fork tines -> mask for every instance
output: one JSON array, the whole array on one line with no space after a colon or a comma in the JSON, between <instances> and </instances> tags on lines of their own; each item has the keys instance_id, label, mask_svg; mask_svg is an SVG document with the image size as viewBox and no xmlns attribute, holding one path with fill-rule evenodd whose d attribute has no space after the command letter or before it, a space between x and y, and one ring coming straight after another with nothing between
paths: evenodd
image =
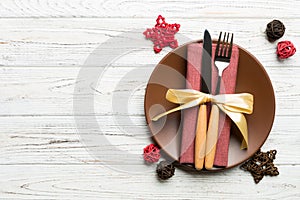
<instances>
[{"instance_id":1,"label":"fork tines","mask_svg":"<svg viewBox=\"0 0 300 200\"><path fill-rule=\"evenodd\" d=\"M224 33L223 41L221 41L222 33L223 32L220 32L218 41L217 43L215 55L221 59L230 59L232 51L233 39L233 33ZM230 34L231 36L230 43L228 43ZM221 47L220 49L220 45L221 43Z\"/></svg>"}]
</instances>

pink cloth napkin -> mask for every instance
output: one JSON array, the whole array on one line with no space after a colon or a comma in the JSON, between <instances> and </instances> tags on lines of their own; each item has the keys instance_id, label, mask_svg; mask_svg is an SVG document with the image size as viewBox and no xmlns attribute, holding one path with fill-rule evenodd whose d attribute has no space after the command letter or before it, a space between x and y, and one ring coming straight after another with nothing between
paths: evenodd
<instances>
[{"instance_id":1,"label":"pink cloth napkin","mask_svg":"<svg viewBox=\"0 0 300 200\"><path fill-rule=\"evenodd\" d=\"M181 140L181 152L180 163L194 164L194 145L196 126L197 117L198 111L198 107L194 107L186 110L184 110L183 117L182 142ZM187 63L186 84L186 88L200 90L200 84L202 49L202 44L197 43L193 43L188 46L187 53ZM219 136L217 144L216 153L214 163L215 166L226 167L228 162L228 154L230 135L231 120L220 111ZM228 93L229 94L235 93L236 79L238 67L238 63L239 51L237 46L233 46L232 54L230 63L228 67L223 71L222 80L220 90L220 94ZM217 82L217 77L218 75L217 70L212 62L212 81L213 95L215 90ZM212 60L214 60L214 55L216 46L217 45L213 44L212 55Z\"/></svg>"},{"instance_id":2,"label":"pink cloth napkin","mask_svg":"<svg viewBox=\"0 0 300 200\"><path fill-rule=\"evenodd\" d=\"M196 123L199 107L193 107L183 111L183 126L182 133L181 150L180 163L190 164L194 164L194 154ZM202 44L193 44L188 45L187 56L187 60L186 83L186 88L200 91L200 79L201 81L200 74L201 59L202 51Z\"/></svg>"}]
</instances>

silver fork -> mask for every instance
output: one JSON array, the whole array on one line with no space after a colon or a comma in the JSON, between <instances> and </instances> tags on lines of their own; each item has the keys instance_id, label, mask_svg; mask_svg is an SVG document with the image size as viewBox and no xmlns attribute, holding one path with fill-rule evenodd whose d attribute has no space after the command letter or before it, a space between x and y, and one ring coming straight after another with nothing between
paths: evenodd
<instances>
[{"instance_id":1,"label":"silver fork","mask_svg":"<svg viewBox=\"0 0 300 200\"><path fill-rule=\"evenodd\" d=\"M232 52L233 42L233 33L231 34L231 38L230 43L228 43L230 34L225 32L223 39L221 42L222 32L220 32L219 37L217 44L215 53L215 57L214 61L215 65L218 69L218 80L216 89L215 93L218 94L220 91L220 83L222 78L222 74L225 68L226 69L229 65Z\"/></svg>"},{"instance_id":2,"label":"silver fork","mask_svg":"<svg viewBox=\"0 0 300 200\"><path fill-rule=\"evenodd\" d=\"M213 104L211 108L211 110L208 127L207 131L206 144L206 148L205 153L206 151L205 160L205 168L209 170L213 168L214 158L215 158L216 146L218 138L219 122L219 109L217 105ZM216 89L215 94L218 94L220 91L220 84L223 71L225 69L229 66L232 51L233 41L233 34L231 34L231 37L230 44L228 43L230 34L225 32L223 40L221 42L222 32L220 32L219 38L217 43L214 62L215 62L215 64L218 69L218 80Z\"/></svg>"}]
</instances>

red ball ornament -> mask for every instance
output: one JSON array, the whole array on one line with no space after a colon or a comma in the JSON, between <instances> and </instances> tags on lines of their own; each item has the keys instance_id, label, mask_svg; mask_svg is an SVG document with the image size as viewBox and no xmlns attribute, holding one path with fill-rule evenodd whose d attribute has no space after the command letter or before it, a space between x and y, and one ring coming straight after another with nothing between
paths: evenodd
<instances>
[{"instance_id":1,"label":"red ball ornament","mask_svg":"<svg viewBox=\"0 0 300 200\"><path fill-rule=\"evenodd\" d=\"M282 41L277 44L277 54L280 59L285 59L294 55L296 51L296 49L293 44L292 42L288 41Z\"/></svg>"},{"instance_id":2,"label":"red ball ornament","mask_svg":"<svg viewBox=\"0 0 300 200\"><path fill-rule=\"evenodd\" d=\"M154 145L155 144L151 144L147 146L144 149L144 151L143 156L145 161L151 163L158 162L160 158L160 152L159 148Z\"/></svg>"}]
</instances>

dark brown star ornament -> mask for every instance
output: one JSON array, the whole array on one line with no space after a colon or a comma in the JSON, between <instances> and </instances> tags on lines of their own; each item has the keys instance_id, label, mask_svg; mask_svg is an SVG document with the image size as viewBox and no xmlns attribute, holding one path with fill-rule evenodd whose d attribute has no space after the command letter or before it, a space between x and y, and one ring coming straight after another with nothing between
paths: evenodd
<instances>
[{"instance_id":1,"label":"dark brown star ornament","mask_svg":"<svg viewBox=\"0 0 300 200\"><path fill-rule=\"evenodd\" d=\"M240 166L241 170L249 171L253 177L256 184L260 182L266 174L267 175L271 176L275 176L279 175L279 173L278 168L274 166L273 160L274 162L277 151L276 150L272 150L265 152L261 152L261 149L254 154L254 156Z\"/></svg>"}]
</instances>

